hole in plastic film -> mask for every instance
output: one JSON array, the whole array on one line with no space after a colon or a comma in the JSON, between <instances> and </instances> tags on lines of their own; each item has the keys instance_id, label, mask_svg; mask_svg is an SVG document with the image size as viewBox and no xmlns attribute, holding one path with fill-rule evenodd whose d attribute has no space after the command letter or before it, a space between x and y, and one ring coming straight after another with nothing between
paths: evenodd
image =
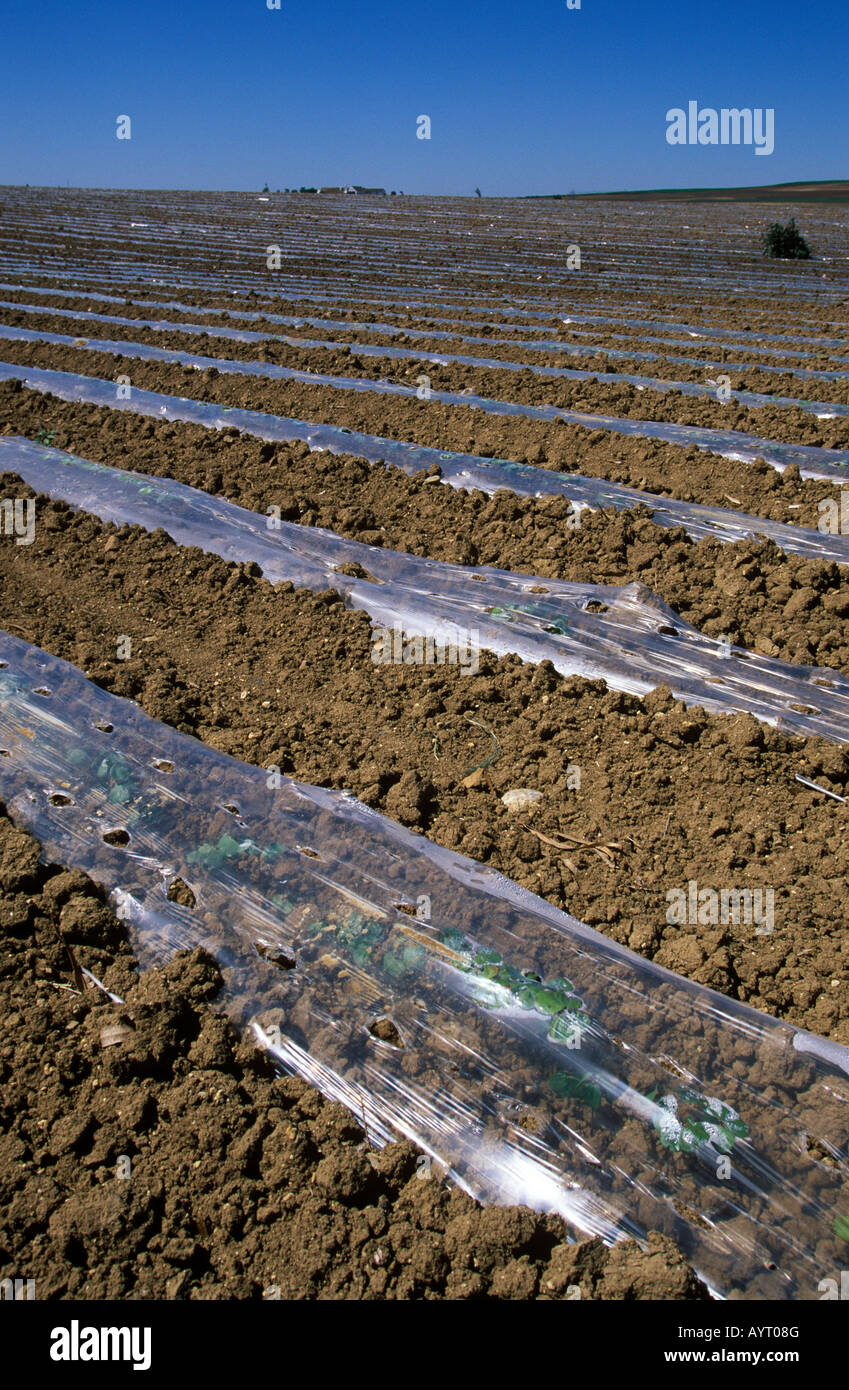
<instances>
[{"instance_id":1,"label":"hole in plastic film","mask_svg":"<svg viewBox=\"0 0 849 1390\"><path fill-rule=\"evenodd\" d=\"M111 846L120 847L124 847L130 842L130 837L127 831L122 828L118 828L103 833L102 838L105 843Z\"/></svg>"}]
</instances>

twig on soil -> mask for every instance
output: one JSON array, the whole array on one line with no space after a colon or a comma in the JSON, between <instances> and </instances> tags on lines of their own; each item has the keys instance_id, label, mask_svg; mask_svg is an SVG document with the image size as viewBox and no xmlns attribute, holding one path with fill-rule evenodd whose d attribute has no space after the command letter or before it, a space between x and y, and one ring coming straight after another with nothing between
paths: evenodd
<instances>
[{"instance_id":1,"label":"twig on soil","mask_svg":"<svg viewBox=\"0 0 849 1390\"><path fill-rule=\"evenodd\" d=\"M98 986L106 992L105 987L88 971L82 968L72 947L62 936L58 928L54 925L53 930L65 952L70 966L74 992L81 994Z\"/></svg>"},{"instance_id":2,"label":"twig on soil","mask_svg":"<svg viewBox=\"0 0 849 1390\"><path fill-rule=\"evenodd\" d=\"M439 761L440 755L438 751L439 747L439 735L435 731L431 736L433 751L433 757ZM410 727L415 733L419 732L415 721L411 721ZM426 727L420 731L425 734L429 732Z\"/></svg>"},{"instance_id":3,"label":"twig on soil","mask_svg":"<svg viewBox=\"0 0 849 1390\"><path fill-rule=\"evenodd\" d=\"M465 720L476 727L479 727L489 734L493 743L493 751L491 755L480 764L474 765L464 773L464 777L470 776L476 771L485 769L494 763L500 755L501 750L494 732L485 724L480 721L473 718L469 712L466 712L464 716Z\"/></svg>"},{"instance_id":4,"label":"twig on soil","mask_svg":"<svg viewBox=\"0 0 849 1390\"><path fill-rule=\"evenodd\" d=\"M63 944L71 966L73 980L76 987L82 993L85 989L94 987L90 984L86 984L80 964L72 948L68 943L63 941Z\"/></svg>"},{"instance_id":5,"label":"twig on soil","mask_svg":"<svg viewBox=\"0 0 849 1390\"><path fill-rule=\"evenodd\" d=\"M111 991L89 970L85 967L80 967L82 975L105 994L114 1003L122 1004L125 1002L122 998Z\"/></svg>"},{"instance_id":6,"label":"twig on soil","mask_svg":"<svg viewBox=\"0 0 849 1390\"><path fill-rule=\"evenodd\" d=\"M840 795L814 782L800 774L796 774L794 779L812 790L844 803L846 803L849 798Z\"/></svg>"},{"instance_id":7,"label":"twig on soil","mask_svg":"<svg viewBox=\"0 0 849 1390\"><path fill-rule=\"evenodd\" d=\"M623 849L620 841L609 841L601 843L584 840L577 837L563 834L556 839L545 835L526 825L523 827L542 842L556 849L563 851L573 846L591 849L611 868L615 868L615 861L612 851ZM567 860L571 868L575 871L572 862Z\"/></svg>"}]
</instances>

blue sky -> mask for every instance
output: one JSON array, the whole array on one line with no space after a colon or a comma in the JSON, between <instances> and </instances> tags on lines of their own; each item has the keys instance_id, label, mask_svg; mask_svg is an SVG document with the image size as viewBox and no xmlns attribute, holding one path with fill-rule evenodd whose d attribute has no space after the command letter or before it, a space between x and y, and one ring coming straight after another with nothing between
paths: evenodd
<instances>
[{"instance_id":1,"label":"blue sky","mask_svg":"<svg viewBox=\"0 0 849 1390\"><path fill-rule=\"evenodd\" d=\"M162 188L278 188L354 182L419 193L491 195L758 183L846 177L846 0L778 0L774 3L697 4L690 0L581 0L581 9L568 9L567 0L393 3L383 0L281 0L280 10L269 10L265 0L148 0L90 3L86 0L6 0L3 30L5 57L0 103L0 183ZM749 147L673 147L666 143L666 112L693 99L703 106L775 108L775 153L765 158ZM116 139L116 117L130 115L132 139ZM431 140L416 139L417 116L431 118Z\"/></svg>"}]
</instances>

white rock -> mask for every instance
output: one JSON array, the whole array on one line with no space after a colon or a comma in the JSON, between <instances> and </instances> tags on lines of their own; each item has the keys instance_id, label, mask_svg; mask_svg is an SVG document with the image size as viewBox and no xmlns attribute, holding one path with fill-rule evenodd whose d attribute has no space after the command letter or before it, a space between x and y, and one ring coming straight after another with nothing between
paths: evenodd
<instances>
[{"instance_id":1,"label":"white rock","mask_svg":"<svg viewBox=\"0 0 849 1390\"><path fill-rule=\"evenodd\" d=\"M543 799L541 791L525 788L513 788L504 793L501 798L502 803L510 812L519 812L527 810Z\"/></svg>"}]
</instances>

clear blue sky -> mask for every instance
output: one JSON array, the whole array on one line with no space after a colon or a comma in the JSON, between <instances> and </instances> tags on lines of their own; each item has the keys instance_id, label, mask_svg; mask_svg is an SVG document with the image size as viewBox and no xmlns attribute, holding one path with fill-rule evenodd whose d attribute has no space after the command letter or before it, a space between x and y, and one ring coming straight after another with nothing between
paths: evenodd
<instances>
[{"instance_id":1,"label":"clear blue sky","mask_svg":"<svg viewBox=\"0 0 849 1390\"><path fill-rule=\"evenodd\" d=\"M111 187L246 189L355 182L418 193L493 194L760 183L848 176L846 92L849 83L848 0L733 0L725 5L696 0L585 0L573 11L564 0L421 0L281 0L281 10L268 10L266 0L66 0L5 0L2 33L4 53L0 103L0 182ZM694 99L704 106L773 107L776 151L767 158L746 147L672 147L666 143L666 111ZM416 118L426 113L433 123L430 141L416 139ZM132 117L132 139L116 140L117 116Z\"/></svg>"}]
</instances>

